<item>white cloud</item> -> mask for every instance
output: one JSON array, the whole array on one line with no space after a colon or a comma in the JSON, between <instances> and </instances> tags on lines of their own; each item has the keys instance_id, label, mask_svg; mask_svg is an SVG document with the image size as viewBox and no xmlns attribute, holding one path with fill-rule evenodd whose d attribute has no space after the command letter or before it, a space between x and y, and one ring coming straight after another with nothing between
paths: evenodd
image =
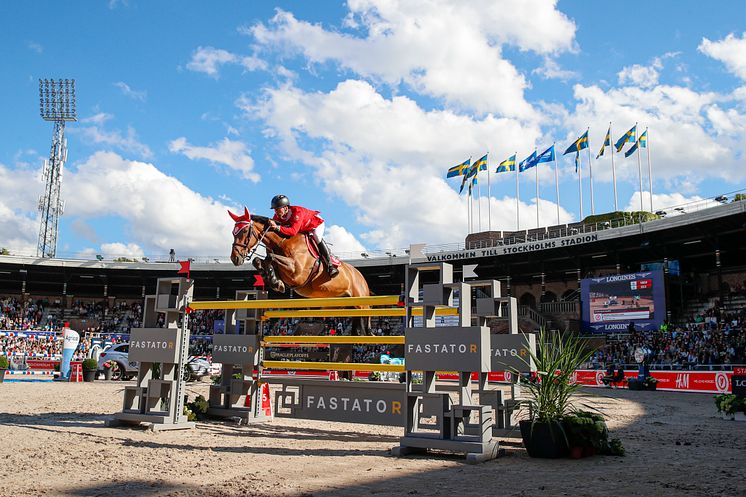
<instances>
[{"instance_id":1,"label":"white cloud","mask_svg":"<svg viewBox=\"0 0 746 497\"><path fill-rule=\"evenodd\" d=\"M296 19L292 13L279 10L269 25L257 24L250 29L258 43L269 49L278 48L300 53L312 63L317 64L332 61L357 74L395 86L403 81L417 92L444 99L450 103L481 112L490 112L525 118L536 118L535 113L523 96L528 83L514 66L502 56L501 45L511 45L545 55L574 50L575 24L557 10L554 2L517 0L498 2L487 0L467 2L359 0L348 2L349 12L344 24L362 31L361 36L327 30L320 25Z\"/></svg>"},{"instance_id":2,"label":"white cloud","mask_svg":"<svg viewBox=\"0 0 746 497\"><path fill-rule=\"evenodd\" d=\"M119 81L113 84L118 88L119 88L124 95L131 99L143 102L147 99L147 91L139 91L133 90L127 83Z\"/></svg>"},{"instance_id":3,"label":"white cloud","mask_svg":"<svg viewBox=\"0 0 746 497\"><path fill-rule=\"evenodd\" d=\"M448 111L425 111L407 97L384 98L367 82L349 80L341 83L331 93L307 93L291 86L268 90L262 100L253 103L244 98L239 103L250 115L263 118L268 127L267 133L277 137L289 158L311 167L323 188L353 207L360 223L369 228L359 237L372 246L385 247L406 246L413 241L446 243L466 235L466 196L460 197L442 176L446 168L487 147L492 155L492 164L512 153L515 147L525 150L533 147L540 133L537 126L522 125L516 121L489 116L477 120Z\"/></svg>"},{"instance_id":4,"label":"white cloud","mask_svg":"<svg viewBox=\"0 0 746 497\"><path fill-rule=\"evenodd\" d=\"M260 176L253 171L254 165L254 161L250 155L247 147L243 142L231 140L229 138L225 138L221 141L208 147L201 147L189 144L185 137L180 137L170 142L169 147L170 152L180 153L193 160L198 159L205 159L215 164L222 164L241 173L244 178L256 183L260 180Z\"/></svg>"},{"instance_id":5,"label":"white cloud","mask_svg":"<svg viewBox=\"0 0 746 497\"><path fill-rule=\"evenodd\" d=\"M33 168L17 167L13 169L0 164L0 246L9 249L11 253L24 255L35 254L38 240L39 222L36 203L43 190L43 184L41 180L41 168Z\"/></svg>"},{"instance_id":6,"label":"white cloud","mask_svg":"<svg viewBox=\"0 0 746 497\"><path fill-rule=\"evenodd\" d=\"M240 56L225 50L212 47L200 47L193 52L191 60L187 65L187 69L197 72L201 72L206 74L215 78L219 77L219 72L220 66L227 64L238 64L248 71L253 71L267 68L266 62L254 56Z\"/></svg>"},{"instance_id":7,"label":"white cloud","mask_svg":"<svg viewBox=\"0 0 746 497\"><path fill-rule=\"evenodd\" d=\"M558 79L562 81L567 81L572 79L576 79L579 77L579 73L570 70L562 69L556 60L550 57L545 57L543 66L533 70L532 72L540 75L546 79Z\"/></svg>"},{"instance_id":8,"label":"white cloud","mask_svg":"<svg viewBox=\"0 0 746 497\"><path fill-rule=\"evenodd\" d=\"M566 115L565 122L569 129L581 130L590 125L592 153L595 158L611 119L613 123L613 140L617 139L638 121L638 134L649 128L653 174L657 184L664 183L669 186L683 180L695 184L705 179L719 178L732 184L746 179L746 170L742 165L739 154L732 151L743 150L746 145L746 117L734 108L722 108L727 97L711 92L701 92L685 87L659 84L649 88L642 88L631 86L613 88L606 90L594 85L586 86L578 84L574 88L574 96L578 104ZM637 161L633 156L627 159L621 154L616 154L617 179L637 183ZM594 180L611 181L610 160L607 155L599 161L594 161ZM569 131L565 141L569 144L577 135L577 131ZM643 150L643 168L647 171L646 156Z\"/></svg>"},{"instance_id":9,"label":"white cloud","mask_svg":"<svg viewBox=\"0 0 746 497\"><path fill-rule=\"evenodd\" d=\"M27 47L31 50L39 54L42 54L44 50L42 45L36 42L32 41L28 41L27 43Z\"/></svg>"},{"instance_id":10,"label":"white cloud","mask_svg":"<svg viewBox=\"0 0 746 497\"><path fill-rule=\"evenodd\" d=\"M140 157L147 159L152 158L153 154L150 148L138 140L136 132L133 127L129 126L125 135L119 130L106 130L96 123L90 126L84 126L77 128L71 128L70 131L74 133L80 133L84 140L97 145L106 145L127 152L135 154ZM98 114L95 118L101 114Z\"/></svg>"},{"instance_id":11,"label":"white cloud","mask_svg":"<svg viewBox=\"0 0 746 497\"><path fill-rule=\"evenodd\" d=\"M103 112L101 112L89 117L80 119L80 122L86 124L91 123L99 126L112 119L115 117L111 114Z\"/></svg>"},{"instance_id":12,"label":"white cloud","mask_svg":"<svg viewBox=\"0 0 746 497\"><path fill-rule=\"evenodd\" d=\"M117 154L109 152L97 152L66 176L64 190L67 202L65 215L72 219L79 218L89 220L106 217L120 218L124 223L124 229L131 241L121 247L115 244L102 244L110 250L138 255L145 250L166 254L170 248L175 248L178 253L223 256L230 251L232 223L226 212L227 206L209 197L205 197L191 190L178 180L159 171L154 165L143 162L125 160Z\"/></svg>"},{"instance_id":13,"label":"white cloud","mask_svg":"<svg viewBox=\"0 0 746 497\"><path fill-rule=\"evenodd\" d=\"M699 51L708 56L722 62L730 72L742 79L746 81L746 31L740 38L731 33L721 40L717 41L712 41L703 37L701 44L697 47Z\"/></svg>"},{"instance_id":14,"label":"white cloud","mask_svg":"<svg viewBox=\"0 0 746 497\"><path fill-rule=\"evenodd\" d=\"M719 204L710 200L704 200L702 197L695 195L688 197L680 193L671 193L661 194L653 193L653 212L663 210L669 215L674 215L708 207L712 207ZM636 191L631 197L628 204L625 208L626 211L639 211L641 207L640 198L640 192ZM642 204L645 210L649 210L650 204L650 195L649 191L643 191L642 196ZM677 208L684 209L679 211L675 210ZM648 185L643 185L644 190Z\"/></svg>"},{"instance_id":15,"label":"white cloud","mask_svg":"<svg viewBox=\"0 0 746 497\"><path fill-rule=\"evenodd\" d=\"M659 81L659 73L663 66L660 59L656 58L650 66L644 66L637 64L625 67L618 73L618 80L620 84L630 84L638 86L642 88L649 88L657 85Z\"/></svg>"},{"instance_id":16,"label":"white cloud","mask_svg":"<svg viewBox=\"0 0 746 497\"><path fill-rule=\"evenodd\" d=\"M363 244L356 239L354 235L341 226L335 225L331 225L326 228L324 235L325 240L331 245L332 252L338 255L350 255L359 258L359 254L367 250Z\"/></svg>"}]
</instances>

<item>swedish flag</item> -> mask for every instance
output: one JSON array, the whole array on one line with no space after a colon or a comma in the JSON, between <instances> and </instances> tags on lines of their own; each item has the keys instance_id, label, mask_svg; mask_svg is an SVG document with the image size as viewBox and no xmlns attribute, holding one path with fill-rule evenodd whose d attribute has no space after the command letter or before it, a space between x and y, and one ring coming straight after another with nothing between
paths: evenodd
<instances>
[{"instance_id":1,"label":"swedish flag","mask_svg":"<svg viewBox=\"0 0 746 497\"><path fill-rule=\"evenodd\" d=\"M633 154L638 148L647 148L647 131L645 131L634 144L625 154L625 158L627 158Z\"/></svg>"},{"instance_id":2,"label":"swedish flag","mask_svg":"<svg viewBox=\"0 0 746 497\"><path fill-rule=\"evenodd\" d=\"M565 151L563 155L573 152L579 153L579 151L583 149L588 148L588 131L587 131L582 135Z\"/></svg>"},{"instance_id":3,"label":"swedish flag","mask_svg":"<svg viewBox=\"0 0 746 497\"><path fill-rule=\"evenodd\" d=\"M621 151L623 147L627 142L634 143L636 142L636 124L628 131L615 143L616 151L619 152Z\"/></svg>"},{"instance_id":4,"label":"swedish flag","mask_svg":"<svg viewBox=\"0 0 746 497\"><path fill-rule=\"evenodd\" d=\"M596 158L597 159L604 155L605 147L610 146L611 146L611 125L608 130L601 148Z\"/></svg>"},{"instance_id":5,"label":"swedish flag","mask_svg":"<svg viewBox=\"0 0 746 497\"><path fill-rule=\"evenodd\" d=\"M477 162L473 163L466 171L463 176L463 178L459 193L460 195L463 191L464 187L466 184L468 179L476 176L478 172Z\"/></svg>"},{"instance_id":6,"label":"swedish flag","mask_svg":"<svg viewBox=\"0 0 746 497\"><path fill-rule=\"evenodd\" d=\"M455 166L448 169L446 178L450 178L460 176L466 173L470 165L471 160L470 158L460 164Z\"/></svg>"},{"instance_id":7,"label":"swedish flag","mask_svg":"<svg viewBox=\"0 0 746 497\"><path fill-rule=\"evenodd\" d=\"M496 173L506 172L510 172L515 171L516 161L516 154L513 155L499 164Z\"/></svg>"},{"instance_id":8,"label":"swedish flag","mask_svg":"<svg viewBox=\"0 0 746 497\"><path fill-rule=\"evenodd\" d=\"M474 167L479 171L483 170L487 170L488 166L487 165L487 160L488 154L485 154L484 156L474 163Z\"/></svg>"}]
</instances>

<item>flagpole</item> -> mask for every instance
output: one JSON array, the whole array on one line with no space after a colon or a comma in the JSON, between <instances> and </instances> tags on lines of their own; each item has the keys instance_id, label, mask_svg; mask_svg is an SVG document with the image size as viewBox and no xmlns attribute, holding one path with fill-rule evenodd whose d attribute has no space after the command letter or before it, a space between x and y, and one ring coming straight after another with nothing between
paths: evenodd
<instances>
[{"instance_id":1,"label":"flagpole","mask_svg":"<svg viewBox=\"0 0 746 497\"><path fill-rule=\"evenodd\" d=\"M470 201L470 197L467 192L467 226L468 234L472 233L471 232L471 214Z\"/></svg>"},{"instance_id":2,"label":"flagpole","mask_svg":"<svg viewBox=\"0 0 746 497\"><path fill-rule=\"evenodd\" d=\"M555 148L554 157L555 173L556 187L557 209L557 224L560 225L560 196L558 182L558 167L556 158L557 154ZM553 147L555 147L556 143L557 142L553 143Z\"/></svg>"},{"instance_id":3,"label":"flagpole","mask_svg":"<svg viewBox=\"0 0 746 497\"><path fill-rule=\"evenodd\" d=\"M637 129L637 123L635 123L636 141L637 150L638 166L639 185L641 213L644 211L643 196L642 177L641 160L640 155L639 136L639 132Z\"/></svg>"},{"instance_id":4,"label":"flagpole","mask_svg":"<svg viewBox=\"0 0 746 497\"><path fill-rule=\"evenodd\" d=\"M518 151L515 154L515 165L514 163L515 171L515 230L517 231L521 229L521 190L518 185Z\"/></svg>"},{"instance_id":5,"label":"flagpole","mask_svg":"<svg viewBox=\"0 0 746 497\"><path fill-rule=\"evenodd\" d=\"M595 215L594 196L593 182L592 167L591 146L589 128L588 126L587 131L587 142L588 148L587 146L589 161L589 175L590 185L591 207L591 211L592 215Z\"/></svg>"},{"instance_id":6,"label":"flagpole","mask_svg":"<svg viewBox=\"0 0 746 497\"><path fill-rule=\"evenodd\" d=\"M478 228L480 233L481 231L481 184L478 180L479 168L477 168L477 173L475 177L476 179L477 177L477 184L478 188L477 190L478 196L477 194L478 214Z\"/></svg>"},{"instance_id":7,"label":"flagpole","mask_svg":"<svg viewBox=\"0 0 746 497\"><path fill-rule=\"evenodd\" d=\"M649 176L650 203L650 208L651 214L653 211L653 193L652 168L650 160L650 137L648 131L647 126L645 131L646 137L646 145L648 162Z\"/></svg>"},{"instance_id":8,"label":"flagpole","mask_svg":"<svg viewBox=\"0 0 746 497\"><path fill-rule=\"evenodd\" d=\"M487 165L488 185L488 231L492 231L491 228L491 195L490 174L490 170L489 165Z\"/></svg>"},{"instance_id":9,"label":"flagpole","mask_svg":"<svg viewBox=\"0 0 746 497\"><path fill-rule=\"evenodd\" d=\"M614 211L617 212L618 210L617 187L615 168L615 162L614 158L615 148L612 139L613 136L611 128L612 128L612 124L610 121L609 128L609 144L611 151L612 174L613 178L614 202Z\"/></svg>"},{"instance_id":10,"label":"flagpole","mask_svg":"<svg viewBox=\"0 0 746 497\"><path fill-rule=\"evenodd\" d=\"M534 166L535 170L536 192L536 210L537 228L541 227L540 226L539 215L539 205L540 201L539 194L538 171L538 168L539 164L538 163Z\"/></svg>"},{"instance_id":11,"label":"flagpole","mask_svg":"<svg viewBox=\"0 0 746 497\"><path fill-rule=\"evenodd\" d=\"M580 154L579 150L576 151L577 157L576 156L578 172L579 184L579 191L580 213L580 221L582 221L584 217L583 212L583 200L582 177L582 162L579 155Z\"/></svg>"}]
</instances>

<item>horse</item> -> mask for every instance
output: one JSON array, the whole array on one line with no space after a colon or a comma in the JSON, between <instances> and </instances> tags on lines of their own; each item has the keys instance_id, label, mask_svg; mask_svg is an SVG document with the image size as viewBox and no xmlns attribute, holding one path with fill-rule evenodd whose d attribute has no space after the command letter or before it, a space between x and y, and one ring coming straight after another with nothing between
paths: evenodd
<instances>
[{"instance_id":1,"label":"horse","mask_svg":"<svg viewBox=\"0 0 746 497\"><path fill-rule=\"evenodd\" d=\"M250 214L246 206L241 216L228 211L235 224L233 231L234 239L230 258L235 266L241 266L260 242L266 246L267 255L264 260L255 258L253 263L257 270L261 271L266 275L271 269L275 271L281 283L274 290L284 292L288 286L301 296L309 298L340 297L357 297L370 296L370 290L364 277L356 268L344 262L340 263L338 276L332 278L324 271L320 260L312 255L301 232L291 238L269 230L269 217ZM370 334L367 320L363 318L353 318L352 334L358 336Z\"/></svg>"}]
</instances>

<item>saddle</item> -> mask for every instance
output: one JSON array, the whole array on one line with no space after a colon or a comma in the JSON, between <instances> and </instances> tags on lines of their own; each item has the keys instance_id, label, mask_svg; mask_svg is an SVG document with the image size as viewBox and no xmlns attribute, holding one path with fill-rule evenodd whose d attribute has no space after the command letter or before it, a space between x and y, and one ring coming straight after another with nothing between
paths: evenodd
<instances>
[{"instance_id":1,"label":"saddle","mask_svg":"<svg viewBox=\"0 0 746 497\"><path fill-rule=\"evenodd\" d=\"M308 234L304 234L304 236L308 250L314 259L319 260L320 256L318 248L315 239L309 232ZM334 255L330 253L330 261L335 267L339 267L341 265L341 261Z\"/></svg>"}]
</instances>

